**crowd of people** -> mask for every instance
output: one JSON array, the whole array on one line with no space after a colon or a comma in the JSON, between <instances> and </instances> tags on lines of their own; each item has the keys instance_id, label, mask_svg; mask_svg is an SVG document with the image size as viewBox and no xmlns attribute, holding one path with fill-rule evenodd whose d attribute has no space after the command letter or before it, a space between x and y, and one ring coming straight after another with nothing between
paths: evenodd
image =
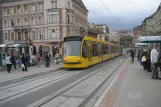
<instances>
[{"instance_id":1,"label":"crowd of people","mask_svg":"<svg viewBox=\"0 0 161 107\"><path fill-rule=\"evenodd\" d=\"M148 49L141 50L143 49L138 50L137 57L138 62L140 62L140 65L143 66L144 71L145 70L147 70L147 72L152 72L152 77L150 78L155 79L161 79L161 78L158 77L158 73L161 72L161 50L159 46L155 45L154 46ZM130 50L131 56L131 61L133 64L134 58L136 53L135 50L131 49L133 50Z\"/></svg>"},{"instance_id":2,"label":"crowd of people","mask_svg":"<svg viewBox=\"0 0 161 107\"><path fill-rule=\"evenodd\" d=\"M30 54L24 54L23 52L18 60L17 59L14 55L12 51L11 53L8 53L5 57L6 65L8 73L10 73L13 65L15 69L17 69L16 67L17 63L19 64L22 69L22 71L28 71L27 67L30 67ZM49 52L45 52L44 55L45 66L48 67L50 67L51 58L51 54L50 56ZM41 59L40 54L41 53L37 52L36 57L36 66L39 67L40 65L40 64L42 57ZM60 62L61 56L58 51L57 53L56 51L55 60L56 64L59 64Z\"/></svg>"}]
</instances>

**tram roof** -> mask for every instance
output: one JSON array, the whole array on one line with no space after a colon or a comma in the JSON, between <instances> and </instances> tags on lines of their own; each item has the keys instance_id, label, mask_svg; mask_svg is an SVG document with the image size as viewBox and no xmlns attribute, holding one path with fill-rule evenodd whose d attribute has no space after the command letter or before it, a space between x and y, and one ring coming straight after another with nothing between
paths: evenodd
<instances>
[{"instance_id":1,"label":"tram roof","mask_svg":"<svg viewBox=\"0 0 161 107\"><path fill-rule=\"evenodd\" d=\"M142 36L137 39L142 43L156 43L161 42L161 36Z\"/></svg>"}]
</instances>

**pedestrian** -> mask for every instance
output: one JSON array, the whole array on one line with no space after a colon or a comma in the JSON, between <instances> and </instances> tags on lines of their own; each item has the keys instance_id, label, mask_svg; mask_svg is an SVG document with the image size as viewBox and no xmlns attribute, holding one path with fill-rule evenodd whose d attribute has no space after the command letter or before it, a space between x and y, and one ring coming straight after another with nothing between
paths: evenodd
<instances>
[{"instance_id":1,"label":"pedestrian","mask_svg":"<svg viewBox=\"0 0 161 107\"><path fill-rule=\"evenodd\" d=\"M151 57L150 59L151 53L151 49L149 49L147 53L147 60L146 65L147 63L146 68L147 66L147 72L151 72Z\"/></svg>"},{"instance_id":2,"label":"pedestrian","mask_svg":"<svg viewBox=\"0 0 161 107\"><path fill-rule=\"evenodd\" d=\"M59 64L60 55L58 51L57 51L55 56L56 64Z\"/></svg>"},{"instance_id":3,"label":"pedestrian","mask_svg":"<svg viewBox=\"0 0 161 107\"><path fill-rule=\"evenodd\" d=\"M26 55L27 62L27 66L30 67L30 54L28 52Z\"/></svg>"},{"instance_id":4,"label":"pedestrian","mask_svg":"<svg viewBox=\"0 0 161 107\"><path fill-rule=\"evenodd\" d=\"M45 52L45 53L44 57L45 55L46 67L48 67L50 66L50 57L48 52Z\"/></svg>"},{"instance_id":5,"label":"pedestrian","mask_svg":"<svg viewBox=\"0 0 161 107\"><path fill-rule=\"evenodd\" d=\"M12 61L11 70L12 68L12 64L14 67L16 71L16 64L15 57L12 51L11 54L11 63Z\"/></svg>"},{"instance_id":6,"label":"pedestrian","mask_svg":"<svg viewBox=\"0 0 161 107\"><path fill-rule=\"evenodd\" d=\"M37 67L39 67L41 58L40 57L40 53L38 51L36 55L37 63Z\"/></svg>"},{"instance_id":7,"label":"pedestrian","mask_svg":"<svg viewBox=\"0 0 161 107\"><path fill-rule=\"evenodd\" d=\"M135 51L131 50L131 62L134 63L134 52Z\"/></svg>"},{"instance_id":8,"label":"pedestrian","mask_svg":"<svg viewBox=\"0 0 161 107\"><path fill-rule=\"evenodd\" d=\"M138 56L137 54L138 60L139 63L140 61L140 51L138 51Z\"/></svg>"},{"instance_id":9,"label":"pedestrian","mask_svg":"<svg viewBox=\"0 0 161 107\"><path fill-rule=\"evenodd\" d=\"M27 60L27 59L24 53L23 52L21 59L21 61L24 66L24 68L22 68L22 71L28 71L27 68L26 64Z\"/></svg>"},{"instance_id":10,"label":"pedestrian","mask_svg":"<svg viewBox=\"0 0 161 107\"><path fill-rule=\"evenodd\" d=\"M157 49L158 47L157 46L153 46L153 48L151 52L151 63L152 75L152 79L157 79L158 77L157 64L158 59L159 55L158 51L157 53Z\"/></svg>"},{"instance_id":11,"label":"pedestrian","mask_svg":"<svg viewBox=\"0 0 161 107\"><path fill-rule=\"evenodd\" d=\"M141 61L142 61L142 63L144 70L147 70L147 56L146 58L147 54L145 50L144 50Z\"/></svg>"},{"instance_id":12,"label":"pedestrian","mask_svg":"<svg viewBox=\"0 0 161 107\"><path fill-rule=\"evenodd\" d=\"M7 54L6 61L7 71L9 74L11 70L11 66L12 64L10 54Z\"/></svg>"}]
</instances>

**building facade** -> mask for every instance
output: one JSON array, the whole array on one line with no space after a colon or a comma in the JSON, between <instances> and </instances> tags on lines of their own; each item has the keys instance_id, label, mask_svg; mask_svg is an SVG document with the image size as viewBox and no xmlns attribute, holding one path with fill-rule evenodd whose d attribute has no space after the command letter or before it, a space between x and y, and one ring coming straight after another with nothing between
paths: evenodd
<instances>
[{"instance_id":1,"label":"building facade","mask_svg":"<svg viewBox=\"0 0 161 107\"><path fill-rule=\"evenodd\" d=\"M92 24L91 27L94 31L94 33L99 32L98 36L97 34L97 39L105 41L109 41L109 29L107 25L105 24Z\"/></svg>"},{"instance_id":2,"label":"building facade","mask_svg":"<svg viewBox=\"0 0 161 107\"><path fill-rule=\"evenodd\" d=\"M0 1L0 45L2 42L2 38L3 40L2 35L2 11L1 0Z\"/></svg>"},{"instance_id":3,"label":"building facade","mask_svg":"<svg viewBox=\"0 0 161 107\"><path fill-rule=\"evenodd\" d=\"M114 29L109 28L111 29L108 31L110 31L109 34L109 41L111 42L115 42L119 43L120 41L120 36L118 32Z\"/></svg>"},{"instance_id":4,"label":"building facade","mask_svg":"<svg viewBox=\"0 0 161 107\"><path fill-rule=\"evenodd\" d=\"M2 15L2 21L3 29L2 27L3 35L3 43L6 44L20 44L23 46L25 46L21 44L30 45L29 48L30 46L29 52L32 54L36 54L37 51L40 51L42 53L41 57L45 51L49 51L52 56L54 56L54 51L56 47L61 48L61 44L63 40L64 37L68 36L72 36L79 35L79 36L86 35L88 30L88 11L82 1L83 0L2 0ZM26 51L22 48L21 52L25 52ZM57 49L60 50L62 49Z\"/></svg>"},{"instance_id":5,"label":"building facade","mask_svg":"<svg viewBox=\"0 0 161 107\"><path fill-rule=\"evenodd\" d=\"M152 28L153 32L153 35L161 35L161 4L160 4L157 10L154 14L153 17L152 26L153 30Z\"/></svg>"}]
</instances>

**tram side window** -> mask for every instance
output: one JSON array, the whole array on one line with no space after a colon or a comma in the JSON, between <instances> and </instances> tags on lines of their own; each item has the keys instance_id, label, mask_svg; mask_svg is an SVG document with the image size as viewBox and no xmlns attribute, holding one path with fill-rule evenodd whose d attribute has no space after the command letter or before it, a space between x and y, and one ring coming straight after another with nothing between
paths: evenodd
<instances>
[{"instance_id":1,"label":"tram side window","mask_svg":"<svg viewBox=\"0 0 161 107\"><path fill-rule=\"evenodd\" d=\"M108 45L104 45L103 48L103 55L109 54L108 53Z\"/></svg>"},{"instance_id":2,"label":"tram side window","mask_svg":"<svg viewBox=\"0 0 161 107\"><path fill-rule=\"evenodd\" d=\"M84 41L82 47L82 57L87 58L87 54L86 45L86 41Z\"/></svg>"},{"instance_id":3,"label":"tram side window","mask_svg":"<svg viewBox=\"0 0 161 107\"><path fill-rule=\"evenodd\" d=\"M93 58L94 56L98 56L98 44L92 44L92 54Z\"/></svg>"}]
</instances>

